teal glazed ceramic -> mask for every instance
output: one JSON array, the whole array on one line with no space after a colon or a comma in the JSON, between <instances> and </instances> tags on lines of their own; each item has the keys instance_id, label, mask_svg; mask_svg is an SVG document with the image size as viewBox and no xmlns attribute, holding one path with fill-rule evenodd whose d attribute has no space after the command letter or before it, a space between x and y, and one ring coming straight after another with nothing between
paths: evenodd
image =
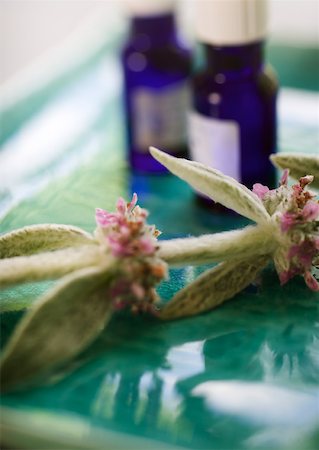
<instances>
[{"instance_id":1,"label":"teal glazed ceramic","mask_svg":"<svg viewBox=\"0 0 319 450\"><path fill-rule=\"evenodd\" d=\"M155 319L116 314L110 324L93 344L40 386L2 396L2 439L8 447L36 449L80 448L111 449L172 449L176 448L229 450L246 449L313 450L317 448L319 433L319 336L318 295L307 290L302 279L296 279L281 288L274 270L270 266L256 283L217 309L201 316L173 322L160 322ZM150 210L149 221L163 231L162 238L210 233L242 226L247 223L244 219L214 214L197 206L192 192L186 184L170 175L156 176L133 175L127 171L123 155L123 131L118 99L111 98L104 109L98 109L94 118L62 153L47 161L46 165L29 170L0 190L0 233L33 223L67 223L94 230L94 207L113 209L118 195L129 199L133 191L138 192L140 204ZM1 291L1 334L3 347L27 307L53 283L37 284ZM165 281L158 289L165 302L179 289L196 277L203 268L187 267L170 272L170 281ZM92 83L100 68L77 77L78 88L55 94L55 103L70 94L69 101L78 101L92 89L92 100L96 83ZM17 150L11 137L5 144L13 154ZM37 113L44 118L50 114L49 105ZM18 133L30 133L30 123L25 123ZM16 163L27 166L27 158Z\"/></svg>"}]
</instances>

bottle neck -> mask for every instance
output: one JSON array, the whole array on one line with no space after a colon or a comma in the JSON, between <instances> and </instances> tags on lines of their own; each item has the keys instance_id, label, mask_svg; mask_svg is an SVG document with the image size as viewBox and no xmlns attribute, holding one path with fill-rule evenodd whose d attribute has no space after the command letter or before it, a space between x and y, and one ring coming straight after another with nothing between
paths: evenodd
<instances>
[{"instance_id":1,"label":"bottle neck","mask_svg":"<svg viewBox=\"0 0 319 450\"><path fill-rule=\"evenodd\" d=\"M140 47L140 51L145 49L142 47L147 47L151 45L160 45L167 44L175 40L176 40L176 33L175 18L173 12L168 12L156 16L140 17L133 17L131 21L130 33L130 37L133 41L135 46Z\"/></svg>"},{"instance_id":2,"label":"bottle neck","mask_svg":"<svg viewBox=\"0 0 319 450\"><path fill-rule=\"evenodd\" d=\"M243 45L231 46L216 46L208 44L202 44L204 68L213 75L218 76L219 74L221 78L231 79L253 75L261 71L264 61L264 42L262 41Z\"/></svg>"}]
</instances>

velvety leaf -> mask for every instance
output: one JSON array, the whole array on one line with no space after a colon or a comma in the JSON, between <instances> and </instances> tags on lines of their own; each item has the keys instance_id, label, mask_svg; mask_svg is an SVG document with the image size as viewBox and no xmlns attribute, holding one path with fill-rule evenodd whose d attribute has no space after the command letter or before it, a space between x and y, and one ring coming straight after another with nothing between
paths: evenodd
<instances>
[{"instance_id":1,"label":"velvety leaf","mask_svg":"<svg viewBox=\"0 0 319 450\"><path fill-rule=\"evenodd\" d=\"M278 245L275 240L271 222L262 226L249 226L243 229L191 238L182 238L163 241L159 241L159 251L158 256L170 265L176 266L187 265L197 265L228 260L239 259L246 259L252 256L272 254L276 249Z\"/></svg>"},{"instance_id":2,"label":"velvety leaf","mask_svg":"<svg viewBox=\"0 0 319 450\"><path fill-rule=\"evenodd\" d=\"M96 244L93 238L90 234L79 228L72 226L49 224L29 226L5 234L0 236L0 259L24 255L28 255L72 246Z\"/></svg>"},{"instance_id":3,"label":"velvety leaf","mask_svg":"<svg viewBox=\"0 0 319 450\"><path fill-rule=\"evenodd\" d=\"M311 185L311 187L319 188L319 158L318 154L314 154L292 153L282 153L274 154L270 157L275 166L281 169L289 169L291 177L297 179L307 175L313 175L314 179Z\"/></svg>"},{"instance_id":4,"label":"velvety leaf","mask_svg":"<svg viewBox=\"0 0 319 450\"><path fill-rule=\"evenodd\" d=\"M209 168L199 163L180 158L176 158L152 147L150 151L153 157L159 161L173 173L190 184L192 187L206 195L215 201L258 223L262 223L268 220L270 217L259 198L251 192L248 188L241 184L231 177L225 175L221 172L212 168Z\"/></svg>"},{"instance_id":5,"label":"velvety leaf","mask_svg":"<svg viewBox=\"0 0 319 450\"><path fill-rule=\"evenodd\" d=\"M75 355L87 346L99 333L111 316L112 312L112 305L107 292L114 275L111 267L108 271L95 268L90 268L78 271L66 277L40 300L32 308L23 318L14 332L5 350L1 363L1 385L3 389L10 390L21 385L27 384Z\"/></svg>"},{"instance_id":6,"label":"velvety leaf","mask_svg":"<svg viewBox=\"0 0 319 450\"><path fill-rule=\"evenodd\" d=\"M8 286L20 283L53 279L63 276L69 273L85 267L100 265L106 257L98 246L83 246L27 256L22 256L4 259L0 260L0 289Z\"/></svg>"},{"instance_id":7,"label":"velvety leaf","mask_svg":"<svg viewBox=\"0 0 319 450\"><path fill-rule=\"evenodd\" d=\"M183 317L196 315L212 309L223 303L225 301L230 299L255 280L258 273L265 267L269 260L269 257L262 256L253 258L239 262L239 261L224 262L213 268L205 272L192 283L178 292L168 304L164 306L159 315L161 319L169 320Z\"/></svg>"}]
</instances>

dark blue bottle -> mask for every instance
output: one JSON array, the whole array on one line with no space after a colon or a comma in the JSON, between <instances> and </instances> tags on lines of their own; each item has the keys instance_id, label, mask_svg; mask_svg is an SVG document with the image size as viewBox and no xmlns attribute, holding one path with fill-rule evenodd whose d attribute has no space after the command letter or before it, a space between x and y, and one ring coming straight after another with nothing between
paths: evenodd
<instances>
[{"instance_id":1,"label":"dark blue bottle","mask_svg":"<svg viewBox=\"0 0 319 450\"><path fill-rule=\"evenodd\" d=\"M171 7L166 11L161 11L153 13L141 13L131 18L130 30L128 40L122 52L122 63L124 74L124 89L128 155L131 166L134 170L146 172L164 172L167 170L151 157L148 151L150 144L177 156L187 156L187 142L186 117L190 99L189 86L190 64L190 54L188 49L182 45L177 36L174 14Z\"/></svg>"},{"instance_id":2,"label":"dark blue bottle","mask_svg":"<svg viewBox=\"0 0 319 450\"><path fill-rule=\"evenodd\" d=\"M200 42L197 49L201 61L193 77L192 84L192 111L190 115L190 146L192 158L218 169L251 188L256 181L273 187L275 180L275 172L269 161L269 155L276 151L276 102L278 87L277 81L271 69L264 66L264 47L265 21L263 0L251 0L247 3L242 0L216 1L212 2L208 1L198 3L201 30L198 35ZM254 11L249 10L248 6L255 7Z\"/></svg>"}]
</instances>

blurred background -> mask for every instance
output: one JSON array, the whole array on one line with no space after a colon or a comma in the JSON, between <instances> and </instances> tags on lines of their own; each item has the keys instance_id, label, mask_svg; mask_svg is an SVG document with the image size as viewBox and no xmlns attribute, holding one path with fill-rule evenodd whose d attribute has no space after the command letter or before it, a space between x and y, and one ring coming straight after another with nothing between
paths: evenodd
<instances>
[{"instance_id":1,"label":"blurred background","mask_svg":"<svg viewBox=\"0 0 319 450\"><path fill-rule=\"evenodd\" d=\"M120 151L124 148L122 112L120 99L122 92L122 74L119 62L119 56L129 25L125 2L106 0L0 0L0 25L1 29L0 48L0 127L0 213L4 214L26 193L40 188L46 179L66 173L66 168L84 162L94 153L112 146ZM304 129L300 138L296 134L295 122L312 125L311 146L315 147L319 141L318 125L319 121L319 0L269 0L269 36L267 44L267 59L275 68L282 87L279 104L280 121L290 124L289 130L283 127L279 129L281 147L299 149L309 134ZM186 42L192 47L194 31L194 5L196 0L181 0L176 2L179 30ZM114 131L118 126L116 138ZM285 144L288 135L289 143Z\"/></svg>"},{"instance_id":2,"label":"blurred background","mask_svg":"<svg viewBox=\"0 0 319 450\"><path fill-rule=\"evenodd\" d=\"M125 1L101 0L1 0L0 5L1 34L0 47L0 81L7 86L24 78L34 69L42 67L42 71L48 62L57 56L58 50L63 51L67 47L80 51L83 59L87 57L89 52L99 39L106 40L114 38L114 34L123 33L125 28ZM318 53L319 37L319 2L315 0L269 0L269 36L271 46L279 47L284 46L294 49L305 50L312 50L316 56L312 61L313 65L302 68L315 71L318 76ZM192 39L192 25L193 9L195 0L179 0L178 7L181 30L188 39ZM280 79L283 84L298 84L298 79L294 79L288 77ZM296 59L289 62L295 67L289 69L297 69L300 62ZM64 69L73 62L69 53L69 60L63 62ZM270 60L276 60L275 49L270 54ZM81 41L81 47L77 46Z\"/></svg>"}]
</instances>

